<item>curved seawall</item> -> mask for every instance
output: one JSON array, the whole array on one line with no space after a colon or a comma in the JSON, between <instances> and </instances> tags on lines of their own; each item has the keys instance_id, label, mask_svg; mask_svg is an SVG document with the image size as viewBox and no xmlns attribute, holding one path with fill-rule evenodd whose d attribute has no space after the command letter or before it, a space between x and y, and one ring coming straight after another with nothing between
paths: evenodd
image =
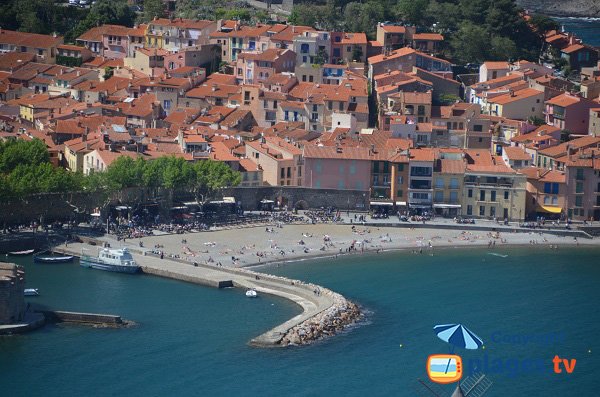
<instances>
[{"instance_id":1,"label":"curved seawall","mask_svg":"<svg viewBox=\"0 0 600 397\"><path fill-rule=\"evenodd\" d=\"M335 334L360 319L361 313L357 305L347 300L343 296L328 289L311 283L255 272L250 269L222 267L200 264L195 266L188 262L169 258L161 259L153 255L146 255L132 251L132 255L144 273L219 288L232 286L246 289L253 288L260 293L278 296L292 301L303 309L302 313L251 340L250 345L258 347L279 347L308 344L312 342ZM79 255L85 244L77 243L66 247L62 246L55 251Z\"/></svg>"}]
</instances>

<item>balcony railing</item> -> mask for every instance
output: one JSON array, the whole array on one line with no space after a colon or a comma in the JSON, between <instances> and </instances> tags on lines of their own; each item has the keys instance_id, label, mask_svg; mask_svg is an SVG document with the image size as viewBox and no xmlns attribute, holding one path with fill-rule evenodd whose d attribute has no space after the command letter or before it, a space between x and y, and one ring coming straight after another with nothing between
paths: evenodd
<instances>
[{"instance_id":1,"label":"balcony railing","mask_svg":"<svg viewBox=\"0 0 600 397\"><path fill-rule=\"evenodd\" d=\"M491 183L487 183L469 182L465 181L465 186L478 186L486 188L512 188L513 185L509 183L497 183L495 184Z\"/></svg>"}]
</instances>

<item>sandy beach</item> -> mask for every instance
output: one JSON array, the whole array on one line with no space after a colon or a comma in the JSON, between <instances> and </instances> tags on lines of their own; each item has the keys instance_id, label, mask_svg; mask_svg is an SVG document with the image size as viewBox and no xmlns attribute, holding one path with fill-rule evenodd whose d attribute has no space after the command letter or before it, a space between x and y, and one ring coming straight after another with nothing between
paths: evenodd
<instances>
[{"instance_id":1,"label":"sandy beach","mask_svg":"<svg viewBox=\"0 0 600 397\"><path fill-rule=\"evenodd\" d=\"M599 238L577 238L570 236L559 236L538 231L516 233L508 230L497 232L477 231L466 228L446 229L437 229L434 224L429 228L407 228L367 226L343 224L287 224L280 227L271 225L182 234L170 234L150 236L123 241L116 241L112 236L106 236L101 239L110 243L112 247L127 246L136 250L163 251L165 257L177 256L181 259L193 262L231 267L245 267L269 263L321 257L334 257L342 255L358 255L385 251L405 249L418 254L435 254L436 248L449 247L463 248L468 247L485 247L491 250L498 249L504 246L525 245L545 246L550 250L566 246L580 245L584 246L599 245ZM140 239L144 248L140 248Z\"/></svg>"}]
</instances>

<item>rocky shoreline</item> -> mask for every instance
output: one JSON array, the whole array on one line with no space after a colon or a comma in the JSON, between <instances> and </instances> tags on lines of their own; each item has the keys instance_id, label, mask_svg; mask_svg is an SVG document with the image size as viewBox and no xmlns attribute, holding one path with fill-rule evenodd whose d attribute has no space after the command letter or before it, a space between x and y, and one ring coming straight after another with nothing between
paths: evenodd
<instances>
[{"instance_id":1,"label":"rocky shoreline","mask_svg":"<svg viewBox=\"0 0 600 397\"><path fill-rule=\"evenodd\" d=\"M517 0L518 5L533 12L548 15L554 17L575 17L579 18L592 17L600 17L600 3L587 0Z\"/></svg>"},{"instance_id":2,"label":"rocky shoreline","mask_svg":"<svg viewBox=\"0 0 600 397\"><path fill-rule=\"evenodd\" d=\"M363 318L363 314L356 304L348 300L339 294L329 290L326 290L319 293L330 294L334 301L332 306L309 319L291 328L284 336L279 343L282 346L307 345L326 338L336 335L348 327L354 324Z\"/></svg>"}]
</instances>

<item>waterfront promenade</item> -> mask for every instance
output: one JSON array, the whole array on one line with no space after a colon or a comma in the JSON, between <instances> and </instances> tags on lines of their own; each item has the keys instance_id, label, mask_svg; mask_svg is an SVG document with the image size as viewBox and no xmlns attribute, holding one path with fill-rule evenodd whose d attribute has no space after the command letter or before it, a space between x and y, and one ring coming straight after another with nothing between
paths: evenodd
<instances>
[{"instance_id":1,"label":"waterfront promenade","mask_svg":"<svg viewBox=\"0 0 600 397\"><path fill-rule=\"evenodd\" d=\"M109 235L98 238L99 244L108 243L112 248L128 247L145 273L216 287L233 286L246 289L255 288L259 293L275 295L291 300L303 308L302 313L253 339L250 344L261 347L309 343L323 336L332 334L355 321L359 316L357 307L340 295L321 286L252 271L249 267L271 263L277 266L286 261L301 260L327 256L335 260L346 255L358 255L395 250L405 250L406 254L444 255L436 248L451 247L481 247L498 251L512 245L529 245L554 250L573 245L598 245L600 238L583 238L581 233L566 231L554 231L561 234L552 234L538 230L519 230L509 227L498 227L497 231L479 230L483 225L424 224L403 224L399 227L383 226L395 221L391 219L369 224L294 224L233 228L182 234L163 234L119 241ZM77 255L92 254L99 248L85 243L70 243L67 247L60 245L57 250Z\"/></svg>"}]
</instances>

